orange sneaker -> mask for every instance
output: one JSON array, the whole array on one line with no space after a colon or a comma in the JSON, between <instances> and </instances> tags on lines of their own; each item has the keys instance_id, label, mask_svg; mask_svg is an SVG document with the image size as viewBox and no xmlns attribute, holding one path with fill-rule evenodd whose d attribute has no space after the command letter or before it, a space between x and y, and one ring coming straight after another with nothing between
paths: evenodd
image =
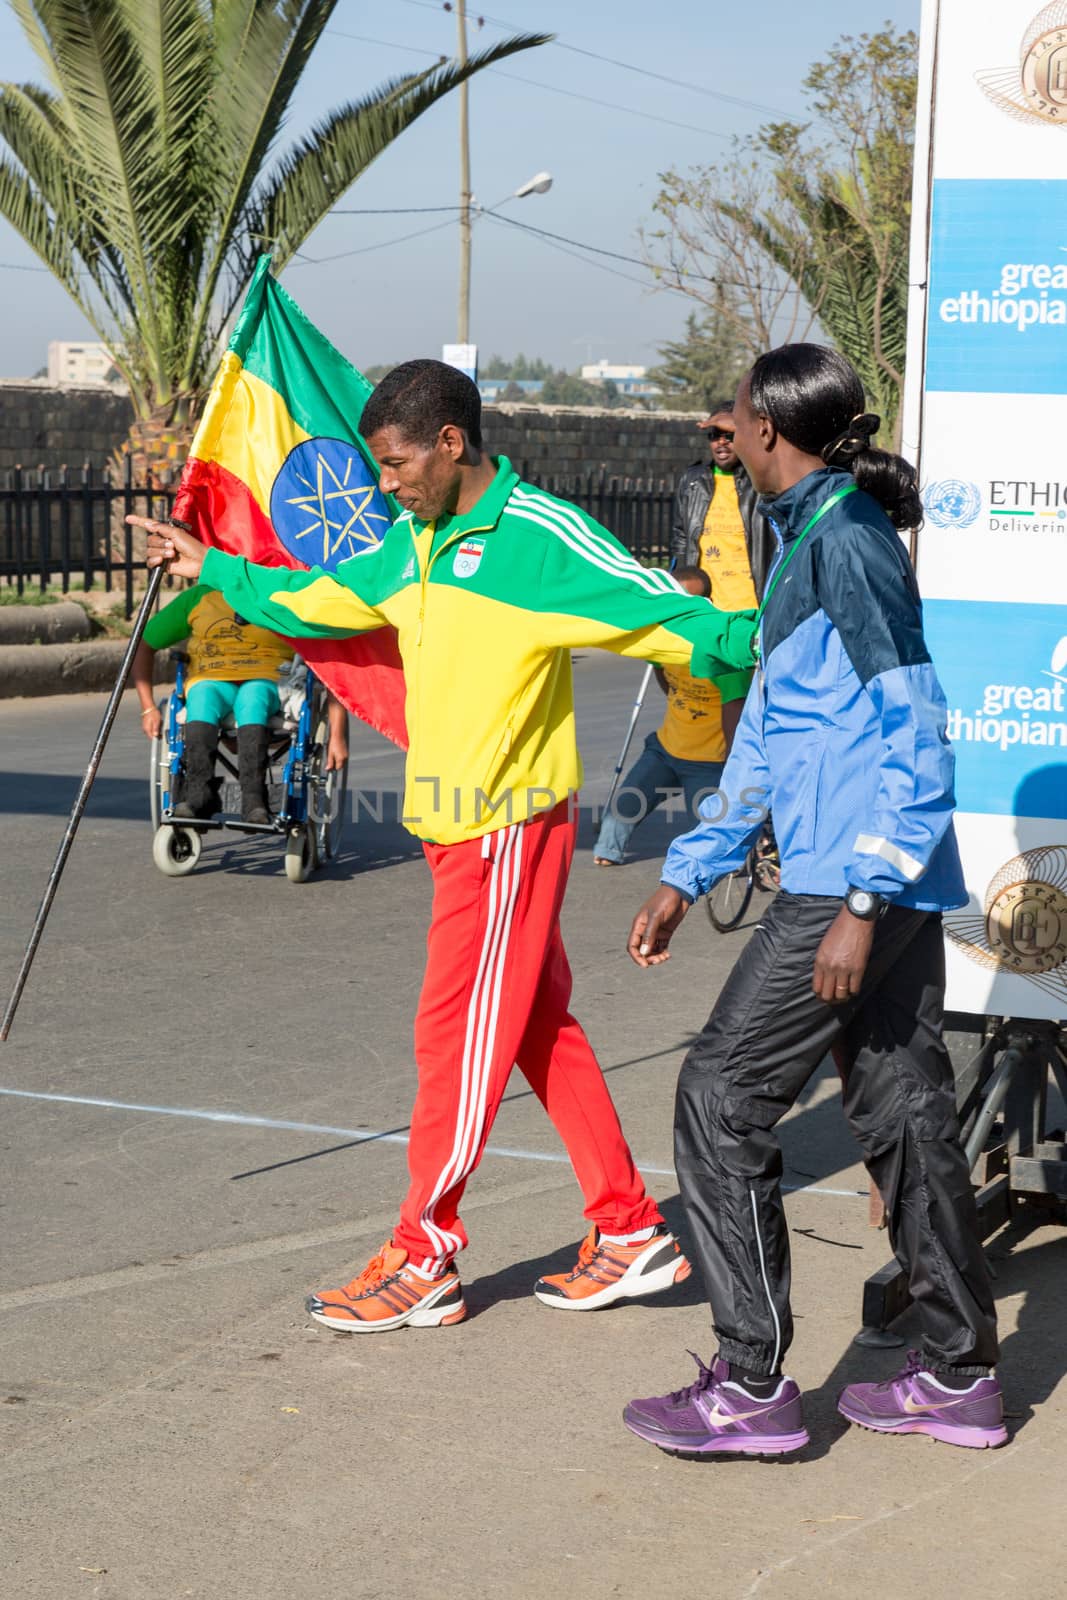
<instances>
[{"instance_id":1,"label":"orange sneaker","mask_svg":"<svg viewBox=\"0 0 1067 1600\"><path fill-rule=\"evenodd\" d=\"M407 1252L388 1241L352 1281L338 1289L309 1294L305 1306L311 1317L335 1331L354 1332L387 1331L407 1325L419 1327L445 1326L460 1322L467 1316L460 1281L455 1268L450 1265L441 1277L430 1281L414 1273L407 1264Z\"/></svg>"},{"instance_id":2,"label":"orange sneaker","mask_svg":"<svg viewBox=\"0 0 1067 1600\"><path fill-rule=\"evenodd\" d=\"M661 1223L650 1238L632 1245L624 1245L602 1241L595 1225L580 1247L577 1264L570 1272L541 1278L534 1287L534 1294L542 1303L562 1309L589 1310L605 1307L621 1299L642 1297L660 1292L689 1277L692 1269L666 1225Z\"/></svg>"}]
</instances>

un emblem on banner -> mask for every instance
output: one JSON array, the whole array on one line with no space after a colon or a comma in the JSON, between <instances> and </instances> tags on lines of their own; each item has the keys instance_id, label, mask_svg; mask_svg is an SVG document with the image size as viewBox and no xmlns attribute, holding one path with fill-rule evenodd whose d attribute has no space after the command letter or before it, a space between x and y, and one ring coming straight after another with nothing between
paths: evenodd
<instances>
[{"instance_id":1,"label":"un emblem on banner","mask_svg":"<svg viewBox=\"0 0 1067 1600\"><path fill-rule=\"evenodd\" d=\"M990 882L985 893L981 917L963 910L945 914L945 934L977 964L1002 973L1019 975L1037 983L1042 989L1061 998L1067 998L1067 847L1048 845L1027 850L1004 864Z\"/></svg>"},{"instance_id":2,"label":"un emblem on banner","mask_svg":"<svg viewBox=\"0 0 1067 1600\"><path fill-rule=\"evenodd\" d=\"M392 519L373 474L355 444L327 437L317 437L298 444L286 458L271 488L270 514L275 533L287 552L303 564L333 570L342 562L378 546Z\"/></svg>"},{"instance_id":3,"label":"un emblem on banner","mask_svg":"<svg viewBox=\"0 0 1067 1600\"><path fill-rule=\"evenodd\" d=\"M981 509L981 496L977 485L967 481L950 479L930 484L923 494L923 503L929 520L937 527L969 527L977 518Z\"/></svg>"},{"instance_id":4,"label":"un emblem on banner","mask_svg":"<svg viewBox=\"0 0 1067 1600\"><path fill-rule=\"evenodd\" d=\"M1054 0L1033 18L1021 41L1018 68L993 69L976 75L980 88L1002 111L1020 121L1040 120L1055 125L1067 126L1067 0Z\"/></svg>"}]
</instances>

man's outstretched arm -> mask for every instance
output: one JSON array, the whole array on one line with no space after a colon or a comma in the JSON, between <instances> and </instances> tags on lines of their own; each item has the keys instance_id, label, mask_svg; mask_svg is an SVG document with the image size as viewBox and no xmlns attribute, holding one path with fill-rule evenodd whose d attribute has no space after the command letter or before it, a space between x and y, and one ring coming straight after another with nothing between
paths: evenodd
<instances>
[{"instance_id":1,"label":"man's outstretched arm","mask_svg":"<svg viewBox=\"0 0 1067 1600\"><path fill-rule=\"evenodd\" d=\"M203 544L174 525L132 515L125 520L148 531L148 566L167 565L170 571L220 591L233 610L248 621L290 638L339 638L376 629L387 624L382 611L362 597L347 574L336 577L323 571L262 566ZM361 562L369 564L363 570L369 578L381 545L343 565L347 568Z\"/></svg>"}]
</instances>

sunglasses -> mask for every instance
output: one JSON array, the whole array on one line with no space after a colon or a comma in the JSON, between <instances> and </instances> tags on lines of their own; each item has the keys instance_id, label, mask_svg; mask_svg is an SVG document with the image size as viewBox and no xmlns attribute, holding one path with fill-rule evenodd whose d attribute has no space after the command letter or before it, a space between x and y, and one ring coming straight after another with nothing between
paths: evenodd
<instances>
[{"instance_id":1,"label":"sunglasses","mask_svg":"<svg viewBox=\"0 0 1067 1600\"><path fill-rule=\"evenodd\" d=\"M720 440L733 443L735 435L734 431L715 426L707 430L709 441L715 442Z\"/></svg>"}]
</instances>

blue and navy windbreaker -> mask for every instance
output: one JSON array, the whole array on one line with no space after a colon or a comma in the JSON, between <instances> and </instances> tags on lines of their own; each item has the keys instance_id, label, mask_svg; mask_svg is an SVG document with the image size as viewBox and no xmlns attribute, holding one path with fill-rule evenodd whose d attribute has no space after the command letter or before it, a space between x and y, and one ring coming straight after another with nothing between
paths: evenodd
<instances>
[{"instance_id":1,"label":"blue and navy windbreaker","mask_svg":"<svg viewBox=\"0 0 1067 1600\"><path fill-rule=\"evenodd\" d=\"M946 735L946 704L925 643L917 582L902 541L877 502L861 491L846 495L824 514L783 568L793 543L826 500L853 481L848 473L823 468L808 475L776 499L760 503L778 537L780 578L765 608L760 635L762 669L751 686L719 792L701 803L701 824L671 844L662 879L694 900L724 874L741 866L769 807L781 855L781 887L794 893L842 897L850 887L867 889L904 906L939 912L967 901L952 821L954 757Z\"/></svg>"}]
</instances>

